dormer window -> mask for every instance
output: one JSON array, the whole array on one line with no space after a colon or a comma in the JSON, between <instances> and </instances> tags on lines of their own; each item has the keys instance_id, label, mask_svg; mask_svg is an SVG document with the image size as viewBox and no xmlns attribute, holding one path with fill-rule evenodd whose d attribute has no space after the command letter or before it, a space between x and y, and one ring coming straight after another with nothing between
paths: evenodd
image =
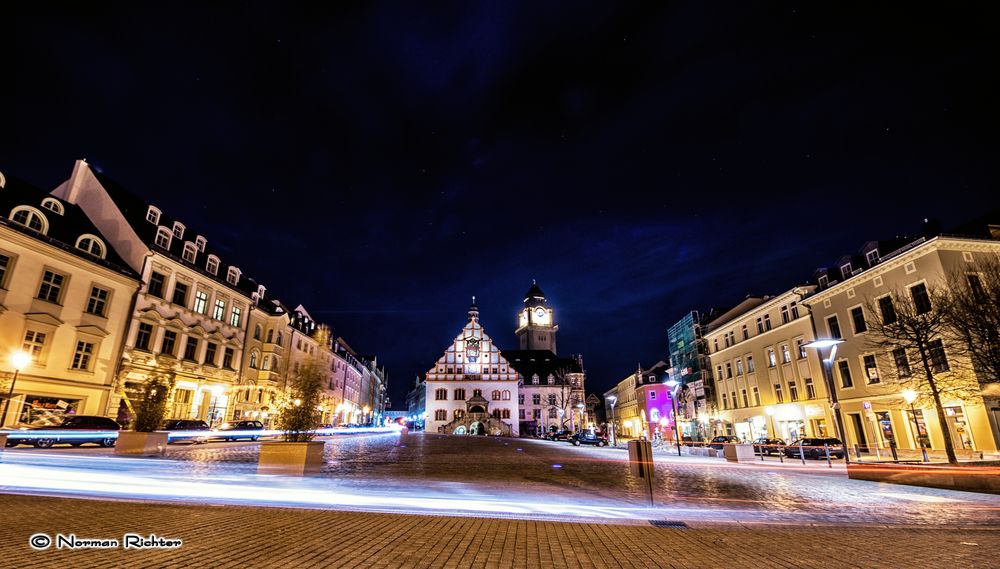
<instances>
[{"instance_id":1,"label":"dormer window","mask_svg":"<svg viewBox=\"0 0 1000 569\"><path fill-rule=\"evenodd\" d=\"M207 242L205 238L200 235L196 237L195 243L197 248L199 252L204 252L207 244Z\"/></svg>"},{"instance_id":2,"label":"dormer window","mask_svg":"<svg viewBox=\"0 0 1000 569\"><path fill-rule=\"evenodd\" d=\"M182 239L186 228L182 223L175 221L173 225L173 234L175 238Z\"/></svg>"},{"instance_id":3,"label":"dormer window","mask_svg":"<svg viewBox=\"0 0 1000 569\"><path fill-rule=\"evenodd\" d=\"M828 286L829 280L827 275L821 275L818 279L818 285L822 290L822 288L826 288Z\"/></svg>"},{"instance_id":4,"label":"dormer window","mask_svg":"<svg viewBox=\"0 0 1000 569\"><path fill-rule=\"evenodd\" d=\"M227 275L227 280L230 284L234 285L238 284L241 272L238 268L234 267L229 267Z\"/></svg>"},{"instance_id":5,"label":"dormer window","mask_svg":"<svg viewBox=\"0 0 1000 569\"><path fill-rule=\"evenodd\" d=\"M61 203L57 200L53 198L45 198L41 203L42 207L49 210L54 212L59 215L64 215L64 209Z\"/></svg>"},{"instance_id":6,"label":"dormer window","mask_svg":"<svg viewBox=\"0 0 1000 569\"><path fill-rule=\"evenodd\" d=\"M877 249L869 251L866 256L869 266L873 266L879 263L880 259L879 254Z\"/></svg>"},{"instance_id":7,"label":"dormer window","mask_svg":"<svg viewBox=\"0 0 1000 569\"><path fill-rule=\"evenodd\" d=\"M153 206L149 206L147 211L146 218L147 222L154 224L158 224L160 217L161 213L159 209Z\"/></svg>"},{"instance_id":8,"label":"dormer window","mask_svg":"<svg viewBox=\"0 0 1000 569\"><path fill-rule=\"evenodd\" d=\"M159 227L154 241L154 244L165 249L169 249L171 241L172 235L171 231L164 227Z\"/></svg>"},{"instance_id":9,"label":"dormer window","mask_svg":"<svg viewBox=\"0 0 1000 569\"><path fill-rule=\"evenodd\" d=\"M100 258L105 258L105 247L102 241L96 236L88 234L84 234L79 237L76 244L77 248Z\"/></svg>"},{"instance_id":10,"label":"dormer window","mask_svg":"<svg viewBox=\"0 0 1000 569\"><path fill-rule=\"evenodd\" d=\"M10 218L13 222L43 234L47 233L48 226L47 219L40 211L28 206L21 206L13 209L11 213Z\"/></svg>"},{"instance_id":11,"label":"dormer window","mask_svg":"<svg viewBox=\"0 0 1000 569\"><path fill-rule=\"evenodd\" d=\"M206 264L206 270L213 275L217 275L220 262L218 258L214 255L209 255Z\"/></svg>"},{"instance_id":12,"label":"dormer window","mask_svg":"<svg viewBox=\"0 0 1000 569\"><path fill-rule=\"evenodd\" d=\"M850 263L846 263L840 267L844 280L850 276L851 276L852 268Z\"/></svg>"},{"instance_id":13,"label":"dormer window","mask_svg":"<svg viewBox=\"0 0 1000 569\"><path fill-rule=\"evenodd\" d=\"M188 242L184 244L184 248L182 253L182 257L184 261L188 262L193 264L196 260L197 250L194 244ZM176 234L176 227L175 229L175 236Z\"/></svg>"}]
</instances>

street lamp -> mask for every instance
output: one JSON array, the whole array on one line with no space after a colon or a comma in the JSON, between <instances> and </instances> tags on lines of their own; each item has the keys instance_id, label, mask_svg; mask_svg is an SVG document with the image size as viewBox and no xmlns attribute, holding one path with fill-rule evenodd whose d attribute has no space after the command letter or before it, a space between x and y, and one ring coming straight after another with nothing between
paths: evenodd
<instances>
[{"instance_id":1,"label":"street lamp","mask_svg":"<svg viewBox=\"0 0 1000 569\"><path fill-rule=\"evenodd\" d=\"M213 395L210 422L210 426L214 425L216 417L216 409L219 397L222 393L224 389L220 386L217 385L210 388L210 390Z\"/></svg>"},{"instance_id":2,"label":"street lamp","mask_svg":"<svg viewBox=\"0 0 1000 569\"><path fill-rule=\"evenodd\" d=\"M834 419L837 425L837 431L844 446L844 454L845 464L850 464L850 455L847 448L848 444L837 393L834 383L832 372L832 363L835 356L838 345L845 341L842 339L818 339L803 345L802 347L816 349L820 357L824 373L824 378L827 388L830 405L834 412ZM829 349L829 358L823 358L823 351Z\"/></svg>"},{"instance_id":3,"label":"street lamp","mask_svg":"<svg viewBox=\"0 0 1000 569\"><path fill-rule=\"evenodd\" d=\"M671 399L673 410L673 428L675 435L677 446L677 452L678 456L681 456L680 434L678 428L678 411L676 399L676 394L681 383L673 379L671 379L665 382L664 384L671 388Z\"/></svg>"},{"instance_id":4,"label":"street lamp","mask_svg":"<svg viewBox=\"0 0 1000 569\"><path fill-rule=\"evenodd\" d=\"M19 372L25 368L31 361L31 355L23 351L15 351L11 356L11 363L14 371L7 397L4 404L3 414L0 418L0 426L5 424L11 398L12 398L15 385Z\"/></svg>"},{"instance_id":5,"label":"street lamp","mask_svg":"<svg viewBox=\"0 0 1000 569\"><path fill-rule=\"evenodd\" d=\"M580 416L579 421L579 429L576 431L582 432L585 426L584 417L584 411L585 405L582 403L578 403L576 406Z\"/></svg>"},{"instance_id":6,"label":"street lamp","mask_svg":"<svg viewBox=\"0 0 1000 569\"><path fill-rule=\"evenodd\" d=\"M606 401L610 404L611 412L611 421L610 425L611 435L611 442L612 446L616 446L615 427L614 408L618 398L614 395L606 395Z\"/></svg>"},{"instance_id":7,"label":"street lamp","mask_svg":"<svg viewBox=\"0 0 1000 569\"><path fill-rule=\"evenodd\" d=\"M767 414L770 424L770 436L773 438L778 438L778 435L774 426L774 422L773 417L775 410L773 406L768 406L764 409L766 416Z\"/></svg>"},{"instance_id":8,"label":"street lamp","mask_svg":"<svg viewBox=\"0 0 1000 569\"><path fill-rule=\"evenodd\" d=\"M923 443L923 439L920 434L920 429L915 412L914 403L918 396L917 392L911 389L907 389L902 392L902 395L905 401L909 404L915 427L915 438L918 440L922 454L922 459L924 463L929 462L927 451Z\"/></svg>"}]
</instances>

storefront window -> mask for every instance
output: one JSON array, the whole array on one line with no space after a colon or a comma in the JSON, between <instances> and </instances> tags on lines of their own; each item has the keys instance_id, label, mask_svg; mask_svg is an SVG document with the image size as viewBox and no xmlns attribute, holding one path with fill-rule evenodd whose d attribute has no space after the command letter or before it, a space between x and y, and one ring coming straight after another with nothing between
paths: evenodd
<instances>
[{"instance_id":1,"label":"storefront window","mask_svg":"<svg viewBox=\"0 0 1000 569\"><path fill-rule=\"evenodd\" d=\"M888 411L875 412L876 417L882 437L886 445L891 447L896 445L896 440L892 425L890 414Z\"/></svg>"},{"instance_id":2,"label":"storefront window","mask_svg":"<svg viewBox=\"0 0 1000 569\"><path fill-rule=\"evenodd\" d=\"M919 440L915 442L917 446L922 446L926 448L931 448L930 440L927 431L922 410L918 409L914 412L909 412L908 411L911 425L916 424L918 431Z\"/></svg>"},{"instance_id":3,"label":"storefront window","mask_svg":"<svg viewBox=\"0 0 1000 569\"><path fill-rule=\"evenodd\" d=\"M825 419L813 419L812 422L814 436L819 437L829 437L828 433L826 421Z\"/></svg>"},{"instance_id":4,"label":"storefront window","mask_svg":"<svg viewBox=\"0 0 1000 569\"><path fill-rule=\"evenodd\" d=\"M970 430L961 407L946 407L945 410L948 426L955 447L963 449L970 450L974 448Z\"/></svg>"},{"instance_id":5,"label":"storefront window","mask_svg":"<svg viewBox=\"0 0 1000 569\"><path fill-rule=\"evenodd\" d=\"M31 395L25 395L21 413L18 420L23 423L28 423L42 425L59 424L64 416L76 414L80 399L65 399Z\"/></svg>"}]
</instances>

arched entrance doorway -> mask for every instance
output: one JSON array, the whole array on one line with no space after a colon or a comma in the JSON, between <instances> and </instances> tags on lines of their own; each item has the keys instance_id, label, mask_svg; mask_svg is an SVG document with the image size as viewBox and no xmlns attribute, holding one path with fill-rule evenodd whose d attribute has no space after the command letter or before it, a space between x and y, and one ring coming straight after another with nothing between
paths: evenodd
<instances>
[{"instance_id":1,"label":"arched entrance doorway","mask_svg":"<svg viewBox=\"0 0 1000 569\"><path fill-rule=\"evenodd\" d=\"M465 425L460 425L454 430L453 434L458 435L463 435L467 434Z\"/></svg>"},{"instance_id":2,"label":"arched entrance doorway","mask_svg":"<svg viewBox=\"0 0 1000 569\"><path fill-rule=\"evenodd\" d=\"M471 424L469 431L469 434L474 435L485 435L486 431L485 427L480 421L476 421Z\"/></svg>"}]
</instances>

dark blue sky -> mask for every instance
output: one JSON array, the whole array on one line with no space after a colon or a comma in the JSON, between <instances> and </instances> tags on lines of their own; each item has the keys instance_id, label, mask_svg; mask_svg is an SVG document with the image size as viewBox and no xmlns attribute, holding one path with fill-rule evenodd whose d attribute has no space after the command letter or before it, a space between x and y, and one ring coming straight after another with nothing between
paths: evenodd
<instances>
[{"instance_id":1,"label":"dark blue sky","mask_svg":"<svg viewBox=\"0 0 1000 569\"><path fill-rule=\"evenodd\" d=\"M0 169L47 188L67 178L74 159L85 157L114 179L202 232L248 273L288 303L302 303L361 351L379 354L391 374L396 405L415 375L426 371L464 322L470 295L477 295L487 330L504 345L513 346L514 313L534 277L558 310L560 352L585 354L590 391L604 390L636 367L664 356L667 327L689 310L733 304L745 295L778 292L808 279L813 269L871 239L918 231L925 215L952 226L997 205L997 42L993 14L950 5L926 12L873 5L816 7L812 2L767 5L493 2L349 4L315 9L276 3L135 3L19 4L5 35L5 119Z\"/></svg>"}]
</instances>

